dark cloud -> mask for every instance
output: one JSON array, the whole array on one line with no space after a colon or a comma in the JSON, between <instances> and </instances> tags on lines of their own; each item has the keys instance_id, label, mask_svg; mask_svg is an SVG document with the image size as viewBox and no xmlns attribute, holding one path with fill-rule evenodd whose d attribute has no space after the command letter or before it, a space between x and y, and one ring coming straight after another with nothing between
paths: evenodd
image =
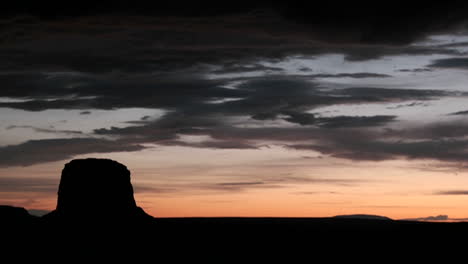
<instances>
[{"instance_id":1,"label":"dark cloud","mask_svg":"<svg viewBox=\"0 0 468 264\"><path fill-rule=\"evenodd\" d=\"M388 128L382 133L381 137L391 139L395 139L397 138L415 141L422 140L443 140L458 139L466 137L468 133L468 124L464 122L454 121L456 122L436 122L422 126L418 126L408 127L404 129Z\"/></svg>"},{"instance_id":2,"label":"dark cloud","mask_svg":"<svg viewBox=\"0 0 468 264\"><path fill-rule=\"evenodd\" d=\"M132 16L139 16L207 19L216 25L216 18L250 14L261 15L263 10L270 10L292 24L295 24L305 33L325 41L336 43L350 42L355 43L366 43L405 44L428 34L454 28L466 21L467 5L461 1L453 3L426 3L422 5L407 6L403 7L399 4L392 3L374 4L364 1L354 1L350 3L340 3L340 9L334 4L323 2L314 2L294 1L290 2L257 0L253 1L224 2L220 4L214 4L208 1L198 1L194 3L184 3L183 8L177 3L158 3L147 1L137 4L132 4L122 1L105 1L47 5L43 3L33 3L25 4L20 1L6 3L0 14L4 14L11 18L18 14L25 14L35 16L47 21L62 18L75 18L85 16L98 16L113 14ZM24 16L14 18L15 24L30 24L32 19ZM270 25L270 29L283 30L277 25Z\"/></svg>"},{"instance_id":3,"label":"dark cloud","mask_svg":"<svg viewBox=\"0 0 468 264\"><path fill-rule=\"evenodd\" d=\"M355 160L381 160L401 158L416 159L436 159L446 161L462 161L467 153L468 142L462 138L468 133L464 124L442 123L437 123L420 127L416 126L403 129L389 128L371 131L368 127L377 127L385 125L395 120L396 116L352 116L318 117L310 113L287 110L282 110L277 104L273 104L276 108L269 109L263 105L264 117L252 116L258 120L271 119L283 115L285 120L303 125L300 127L265 127L249 128L233 127L227 119L222 120L222 116L204 114L201 118L194 110L191 115L174 112L146 125L123 128L101 129L95 131L95 134L128 136L142 138L143 141L151 141L153 136L167 135L166 139L158 144L179 145L198 147L225 148L254 148L271 141L280 143L296 149L309 149L337 157ZM429 90L413 90L385 89L370 89L372 97L364 99L377 101L392 100L399 98L411 98L419 96L429 97L446 93ZM209 136L214 140L195 143L189 143L178 140L176 134L201 135ZM361 89L346 89L340 91L341 94L349 93L361 99L362 93ZM243 112L233 109L229 109L239 115ZM220 106L218 113L222 113L224 106ZM249 111L242 114L248 114L253 111L246 107ZM231 107L231 102L225 103ZM313 85L309 90L314 91ZM256 88L261 90L261 86ZM284 108L288 109L287 104Z\"/></svg>"},{"instance_id":4,"label":"dark cloud","mask_svg":"<svg viewBox=\"0 0 468 264\"><path fill-rule=\"evenodd\" d=\"M64 100L60 99L55 100L31 100L23 102L6 102L0 103L0 107L12 108L24 110L29 111L42 111L52 109L84 109L92 107L95 101L88 99L66 99Z\"/></svg>"},{"instance_id":5,"label":"dark cloud","mask_svg":"<svg viewBox=\"0 0 468 264\"><path fill-rule=\"evenodd\" d=\"M468 110L466 111L460 111L448 114L451 115L468 115Z\"/></svg>"},{"instance_id":6,"label":"dark cloud","mask_svg":"<svg viewBox=\"0 0 468 264\"><path fill-rule=\"evenodd\" d=\"M290 116L289 120L301 120L308 123L313 122L311 115L303 112L319 106L339 104L400 101L413 100L427 100L450 95L454 92L434 90L403 89L364 87L354 87L341 89L325 90L319 88L317 83L304 79L280 77L271 77L252 80L244 83L238 87L239 91L244 93L241 100L229 102L217 106L213 110L217 112L221 111L226 114L249 115L258 120L273 119L281 114Z\"/></svg>"},{"instance_id":7,"label":"dark cloud","mask_svg":"<svg viewBox=\"0 0 468 264\"><path fill-rule=\"evenodd\" d=\"M303 25L283 14L284 7L274 10L232 14L224 17L221 12L214 16L143 16L113 13L70 18L65 16L51 20L34 17L24 22L24 15L0 21L3 27L0 36L0 54L3 60L0 70L26 72L32 76L44 72L77 72L83 74L101 75L113 72L127 74L163 72L172 72L191 67L199 68L209 63L222 66L213 72L224 73L254 70L277 72L281 69L257 64L261 60L278 60L290 55L318 55L334 53L345 54L347 60L363 60L377 58L385 55L460 54L450 47L429 47L401 45L394 45L404 34L381 34L393 26L393 15L388 27L374 25L376 30L371 34L368 27L373 25L371 20L366 24L359 24L355 31L348 28L353 24L354 19L339 26L327 27L324 22ZM407 41L420 38L429 32L426 27L418 27L422 32L412 37L407 36ZM56 78L54 86L58 93L64 85L63 80ZM375 34L379 34L378 41L371 37L362 37ZM366 75L348 75L354 78L365 78ZM77 81L90 76L74 76ZM48 80L37 80L36 86L40 84ZM23 86L23 81L19 80L16 86ZM334 17L336 10L327 14ZM318 10L315 3L311 10ZM327 36L337 36L334 40ZM314 15L313 20L321 17Z\"/></svg>"},{"instance_id":8,"label":"dark cloud","mask_svg":"<svg viewBox=\"0 0 468 264\"><path fill-rule=\"evenodd\" d=\"M350 7L329 12L329 6L273 5L267 10L249 3L237 9L233 6L205 9L205 5L191 4L192 8L162 8L116 13L90 10L86 17L64 12L58 17L17 16L15 12L7 18L1 19L0 54L2 61L0 68L0 96L22 100L0 102L0 106L31 111L54 109L80 109L82 115L91 113L87 109L147 108L166 110L161 118L144 117L140 120L130 121L131 127L95 129L95 136L113 137L116 141L93 138L28 141L20 145L0 147L0 166L25 165L68 158L74 155L96 152L135 151L143 148L140 144L149 143L207 148L256 148L272 140L296 148L311 149L335 156L358 160L367 159L379 160L398 157L458 160L464 153L465 141L457 139L453 141L433 137L437 135L451 137L464 134L462 129L449 130L448 126L434 127L425 132L420 129L375 131L396 121L398 117L387 115L322 117L312 113L317 107L346 104L420 101L455 95L451 91L342 86L325 88L319 80L325 78L391 78L391 75L369 72L341 73L322 73L306 67L300 68L311 72L306 76L287 76L281 68L266 66L261 62L277 62L291 55L318 56L328 54L343 54L348 61L364 60L393 55L459 54L452 46L405 45L434 32L442 32L464 21L460 6L440 9L430 5L416 13L399 7L379 8L369 14L354 3ZM209 75L253 72L264 71L268 76L209 79ZM463 67L462 57L435 61L431 67ZM180 135L206 135L212 139L201 142L184 142ZM22 126L40 132L79 134L80 132ZM265 123L285 121L300 125L296 127L270 127ZM452 14L450 21L442 20L447 12ZM25 14L37 12L28 6ZM419 136L424 137L422 141L411 142ZM248 128L248 124L255 124L258 128ZM149 16L140 16L141 12L148 12ZM403 15L395 21L395 14Z\"/></svg>"},{"instance_id":9,"label":"dark cloud","mask_svg":"<svg viewBox=\"0 0 468 264\"><path fill-rule=\"evenodd\" d=\"M390 45L360 45L352 47L347 46L339 49L336 51L339 53L345 54L345 60L352 62L355 61L363 61L381 58L385 56L406 56L429 55L439 54L448 55L461 55L463 54L455 49L444 47L429 47L400 45L394 46Z\"/></svg>"},{"instance_id":10,"label":"dark cloud","mask_svg":"<svg viewBox=\"0 0 468 264\"><path fill-rule=\"evenodd\" d=\"M258 148L257 143L255 142L250 142L240 139L238 140L226 140L216 141L212 140L199 142L193 143L195 142L187 142L179 140L170 140L159 142L159 144L169 146L180 146L200 148L223 149L254 149Z\"/></svg>"},{"instance_id":11,"label":"dark cloud","mask_svg":"<svg viewBox=\"0 0 468 264\"><path fill-rule=\"evenodd\" d=\"M370 73L362 72L358 72L360 73L349 73L329 74L314 74L308 75L308 77L317 78L365 78L384 78L391 77L391 75L384 74Z\"/></svg>"},{"instance_id":12,"label":"dark cloud","mask_svg":"<svg viewBox=\"0 0 468 264\"><path fill-rule=\"evenodd\" d=\"M26 101L14 102L0 102L0 107L9 107L32 111L38 111L50 109L113 109L126 107L169 108L190 105L220 98L236 98L243 97L246 92L221 87L224 82L202 79L198 76L169 74L162 76L143 75L139 76L122 76L86 77L86 80L78 81L80 85L74 86L74 75L70 73L60 77L65 80L71 78L67 84L73 87L64 90L65 83L60 88L54 89L55 78L47 78L47 76L23 76L24 87L19 87L15 80L5 79L3 83L6 88L0 91L0 96L9 97L26 98ZM37 85L36 78L44 79L44 83Z\"/></svg>"},{"instance_id":13,"label":"dark cloud","mask_svg":"<svg viewBox=\"0 0 468 264\"><path fill-rule=\"evenodd\" d=\"M291 112L287 113L288 117L283 119L285 119L285 120L292 123L296 123L302 125L312 125L317 123L319 119L315 115L311 113Z\"/></svg>"},{"instance_id":14,"label":"dark cloud","mask_svg":"<svg viewBox=\"0 0 468 264\"><path fill-rule=\"evenodd\" d=\"M69 159L76 155L92 153L105 153L114 152L135 151L142 150L144 147L140 145L123 141L115 141L93 138L72 138L70 139L54 139L32 140L26 142L18 145L13 145L0 147L0 167L11 166L26 166L41 163Z\"/></svg>"},{"instance_id":15,"label":"dark cloud","mask_svg":"<svg viewBox=\"0 0 468 264\"><path fill-rule=\"evenodd\" d=\"M81 114L79 115L88 115L92 113L91 111L83 111L79 113Z\"/></svg>"},{"instance_id":16,"label":"dark cloud","mask_svg":"<svg viewBox=\"0 0 468 264\"><path fill-rule=\"evenodd\" d=\"M335 137L329 137L328 142L324 142L313 144L299 144L289 146L296 149L309 149L318 151L336 157L354 160L363 160L376 161L403 158L412 159L436 159L444 161L464 161L464 157L468 154L468 140L442 140L438 139L428 140L424 140L413 142L402 142L401 140L387 141L383 141L384 138L380 139L370 139L362 138L357 135L345 138Z\"/></svg>"},{"instance_id":17,"label":"dark cloud","mask_svg":"<svg viewBox=\"0 0 468 264\"><path fill-rule=\"evenodd\" d=\"M401 8L401 5L392 3L384 3L383 7L381 3L371 3L363 1L346 3L337 8L334 4L328 3L319 4L317 5L307 2L298 4L284 3L282 5L286 17L304 24L308 26L309 30L322 37L331 41L341 42L346 41L352 42L381 43L401 44L410 42L425 35L430 32L445 30L459 25L466 21L464 14L467 8L466 4L458 3L416 5L412 7L408 6ZM336 33L341 32L338 36L330 33Z\"/></svg>"},{"instance_id":18,"label":"dark cloud","mask_svg":"<svg viewBox=\"0 0 468 264\"><path fill-rule=\"evenodd\" d=\"M449 58L445 59L441 59L435 60L431 65L430 63L429 67L450 68L463 69L468 69L468 58Z\"/></svg>"},{"instance_id":19,"label":"dark cloud","mask_svg":"<svg viewBox=\"0 0 468 264\"><path fill-rule=\"evenodd\" d=\"M396 116L381 115L377 116L341 116L326 118L320 118L319 125L320 127L329 128L356 127L361 127L376 126L383 125L390 122L395 120Z\"/></svg>"},{"instance_id":20,"label":"dark cloud","mask_svg":"<svg viewBox=\"0 0 468 264\"><path fill-rule=\"evenodd\" d=\"M259 71L267 73L270 72L281 72L284 70L282 69L283 68L266 66L258 64L248 65L237 65L239 64L232 65L226 64L228 65L223 65L222 69L220 69L212 71L212 73L217 74L223 74L242 73L258 71Z\"/></svg>"},{"instance_id":21,"label":"dark cloud","mask_svg":"<svg viewBox=\"0 0 468 264\"><path fill-rule=\"evenodd\" d=\"M401 69L397 71L402 72L409 72L416 73L425 72L429 72L433 71L433 69L427 68L416 68L414 69Z\"/></svg>"}]
</instances>

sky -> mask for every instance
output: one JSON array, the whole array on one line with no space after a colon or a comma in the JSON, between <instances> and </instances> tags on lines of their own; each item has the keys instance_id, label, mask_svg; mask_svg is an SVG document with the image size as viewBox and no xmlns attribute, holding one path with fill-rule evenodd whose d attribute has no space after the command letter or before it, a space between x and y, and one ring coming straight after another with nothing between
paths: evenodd
<instances>
[{"instance_id":1,"label":"sky","mask_svg":"<svg viewBox=\"0 0 468 264\"><path fill-rule=\"evenodd\" d=\"M122 2L104 2L92 5L83 2L52 7L41 4L6 6L0 17L0 203L40 210L55 209L58 184L63 165L72 159L89 157L110 158L125 164L130 169L137 203L155 217L206 216L252 216L317 217L359 213L383 215L396 219L441 216L459 219L468 217L468 23L466 4L432 4L403 8L395 2L372 4L356 2L339 7L325 4L283 4L249 1L213 6L199 2L185 6L175 4L128 6Z\"/></svg>"}]
</instances>

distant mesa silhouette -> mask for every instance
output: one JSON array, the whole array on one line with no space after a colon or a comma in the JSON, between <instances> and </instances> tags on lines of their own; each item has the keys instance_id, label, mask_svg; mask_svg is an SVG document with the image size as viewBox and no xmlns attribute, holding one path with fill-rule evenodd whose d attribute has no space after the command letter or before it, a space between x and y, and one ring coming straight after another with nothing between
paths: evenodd
<instances>
[{"instance_id":1,"label":"distant mesa silhouette","mask_svg":"<svg viewBox=\"0 0 468 264\"><path fill-rule=\"evenodd\" d=\"M146 213L143 209L137 206L133 194L133 188L130 179L130 171L122 164L113 160L105 159L87 158L89 159L76 159L66 164L62 172L61 178L58 190L58 197L56 209L42 217L48 221L64 221L95 222L112 220L114 222L135 222L150 221L155 219Z\"/></svg>"},{"instance_id":2,"label":"distant mesa silhouette","mask_svg":"<svg viewBox=\"0 0 468 264\"><path fill-rule=\"evenodd\" d=\"M353 214L349 215L340 215L334 216L334 218L341 219L352 219L377 220L392 220L391 218L384 216L377 215L363 214Z\"/></svg>"}]
</instances>

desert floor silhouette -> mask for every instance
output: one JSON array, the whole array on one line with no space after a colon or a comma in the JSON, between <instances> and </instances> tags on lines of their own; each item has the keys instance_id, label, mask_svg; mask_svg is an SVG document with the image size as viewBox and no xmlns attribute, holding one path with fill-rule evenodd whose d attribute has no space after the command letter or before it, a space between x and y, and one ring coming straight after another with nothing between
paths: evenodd
<instances>
[{"instance_id":1,"label":"desert floor silhouette","mask_svg":"<svg viewBox=\"0 0 468 264\"><path fill-rule=\"evenodd\" d=\"M128 169L120 163L107 159L82 159L69 162L63 170L59 187L57 207L52 213L39 217L30 215L25 209L9 206L0 206L0 218L4 241L8 241L6 249L33 252L41 252L53 249L58 252L73 254L107 254L111 256L119 256L121 248L125 253L148 250L177 259L187 257L188 252L202 258L221 255L239 258L246 256L268 259L278 256L307 256L313 252L320 254L327 252L353 252L359 255L363 250L390 254L394 251L415 253L414 249L422 245L434 246L442 241L448 241L468 232L468 223L434 223L410 221L396 221L385 217L361 215L324 218L154 218L143 211L135 202Z\"/></svg>"}]
</instances>

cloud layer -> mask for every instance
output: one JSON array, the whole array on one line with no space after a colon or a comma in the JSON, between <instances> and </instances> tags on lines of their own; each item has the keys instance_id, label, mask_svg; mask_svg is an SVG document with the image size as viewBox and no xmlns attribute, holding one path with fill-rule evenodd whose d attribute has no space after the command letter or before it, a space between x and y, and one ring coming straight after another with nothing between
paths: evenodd
<instances>
[{"instance_id":1,"label":"cloud layer","mask_svg":"<svg viewBox=\"0 0 468 264\"><path fill-rule=\"evenodd\" d=\"M414 18L410 10L391 9L380 16L370 16L355 6L337 13L319 12L311 17L305 6L270 5L267 9L264 2L257 4L247 3L236 9L231 5L205 13L201 5L186 13L169 6L148 12L153 16L140 15L145 9L131 10L126 14L102 13L100 9L91 9L88 15L65 13L58 18L36 16L33 9L25 10L26 15L11 14L1 18L0 53L2 60L0 67L0 99L0 107L33 112L49 110L78 110L83 118L93 115L93 110L112 110L126 108L164 109L163 117L142 116L139 120L128 121L125 126L103 127L85 135L80 129L59 129L28 124L8 124L3 129L29 129L37 133L59 134L77 137L29 140L20 144L0 147L0 166L22 166L65 159L82 154L143 150L149 144L220 149L249 149L275 144L291 149L312 150L331 156L353 160L432 159L454 162L462 161L467 153L466 124L460 121L402 124L398 112L384 114L379 112L332 114L321 112L322 107L399 104L393 111L406 106L421 107L417 103L451 97L467 95L466 91L422 88L410 82L391 82L403 76L431 74L439 70L466 70L466 60L459 48L468 46L465 42L431 44L427 38L434 32L446 33L455 28L463 31L465 19L460 13L464 6L455 6L445 9L430 5ZM345 63L357 66L354 72L337 64L330 67L338 72L323 72L318 61L331 55L341 54ZM389 66L385 60L400 56L414 59L431 58L413 68L407 64ZM285 61L293 56L315 61L310 65L286 65ZM356 63L381 61L381 67L363 67ZM203 140L196 142L184 141L184 136L204 136ZM401 18L397 24L388 14L399 11ZM462 117L463 109L446 113L451 117ZM442 20L447 12L453 14L451 21ZM328 5L316 6L314 10L329 10Z\"/></svg>"}]
</instances>

